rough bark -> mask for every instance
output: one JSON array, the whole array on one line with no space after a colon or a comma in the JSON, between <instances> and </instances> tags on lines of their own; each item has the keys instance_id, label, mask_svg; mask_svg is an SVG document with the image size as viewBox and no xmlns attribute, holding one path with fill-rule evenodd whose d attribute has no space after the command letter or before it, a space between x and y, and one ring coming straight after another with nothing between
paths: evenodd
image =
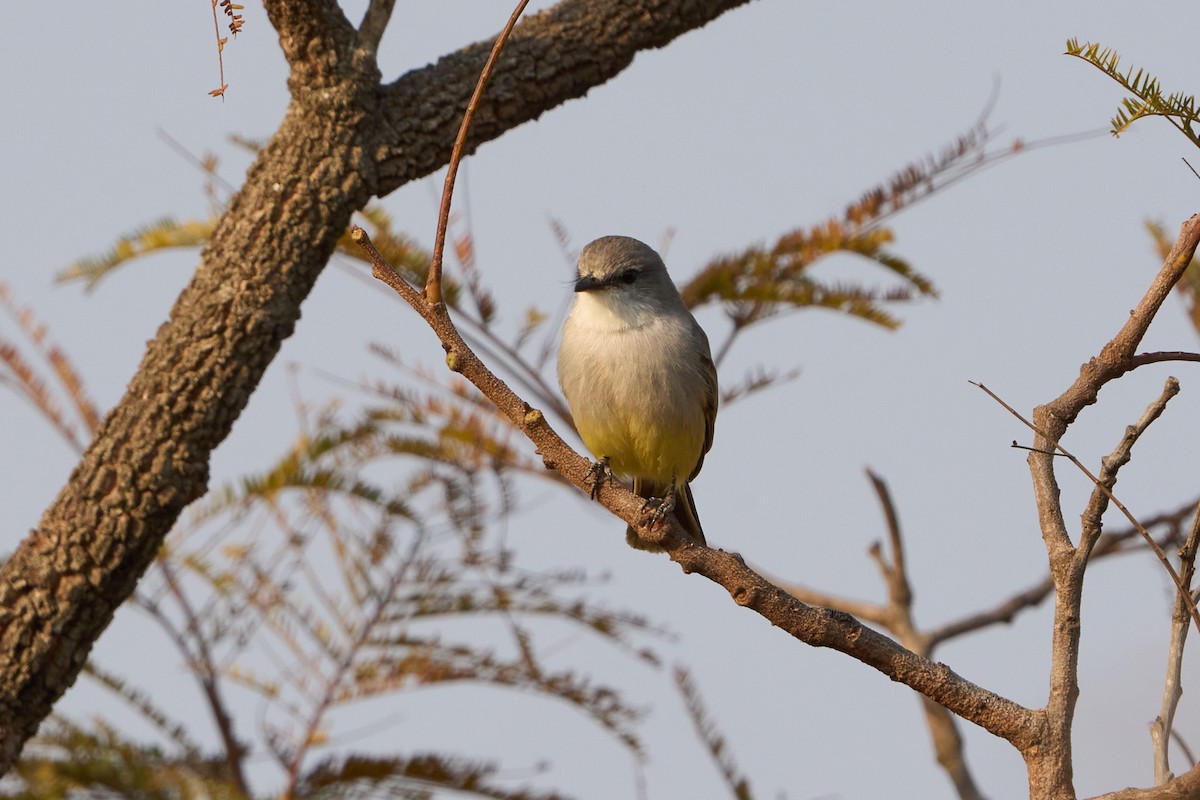
<instances>
[{"instance_id":1,"label":"rough bark","mask_svg":"<svg viewBox=\"0 0 1200 800\"><path fill-rule=\"evenodd\" d=\"M223 440L300 315L300 308L354 212L373 195L382 195L445 164L457 122L489 45L476 45L382 88L373 56L372 36L360 39L335 2L270 0L265 5L289 65L291 102L281 126L257 160L202 253L200 266L148 349L122 400L110 413L60 494L0 572L0 772L6 772L56 700L77 677L92 645L148 567L183 507L207 491L210 453ZM472 146L493 138L621 72L639 49L659 46L749 0L650 2L637 4L568 0L520 26L480 113Z\"/></svg>"}]
</instances>

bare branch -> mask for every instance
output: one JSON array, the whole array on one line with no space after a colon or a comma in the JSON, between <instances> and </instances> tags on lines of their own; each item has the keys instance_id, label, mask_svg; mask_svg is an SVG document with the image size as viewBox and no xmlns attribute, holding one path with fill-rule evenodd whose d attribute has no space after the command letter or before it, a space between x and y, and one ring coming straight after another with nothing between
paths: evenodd
<instances>
[{"instance_id":1,"label":"bare branch","mask_svg":"<svg viewBox=\"0 0 1200 800\"><path fill-rule=\"evenodd\" d=\"M1166 362L1200 362L1200 353L1195 353L1183 351L1165 351L1159 352L1143 353L1133 357L1131 361L1131 369L1151 364Z\"/></svg>"},{"instance_id":2,"label":"bare branch","mask_svg":"<svg viewBox=\"0 0 1200 800\"><path fill-rule=\"evenodd\" d=\"M1072 546L1065 523L1052 452L1065 452L1059 442L1083 409L1096 401L1101 388L1132 369L1135 352L1155 315L1190 262L1200 239L1200 214L1183 223L1179 237L1161 269L1122 327L1097 355L1082 366L1078 378L1059 397L1035 409L1030 427L1038 434L1028 458L1041 532L1046 546L1051 576L1055 585L1055 605L1051 649L1050 693L1045 710L1046 726L1039 746L1023 753L1026 760L1032 796L1074 796L1071 733L1078 695L1079 625L1084 573L1092 543L1082 542L1078 548ZM1150 542L1151 538L1115 498L1103 483L1094 481L1112 503L1118 506Z\"/></svg>"},{"instance_id":3,"label":"bare branch","mask_svg":"<svg viewBox=\"0 0 1200 800\"><path fill-rule=\"evenodd\" d=\"M1076 381L1054 401L1035 410L1033 421L1043 440L1034 444L1041 449L1051 449L1085 406L1095 403L1101 387L1133 368L1134 353L1154 316L1190 262L1200 239L1200 216L1194 216L1183 224L1179 237L1149 289L1120 330L1098 355L1083 366ZM1071 546L1058 500L1059 490L1050 457L1031 453L1029 460L1038 506L1040 526L1053 558L1070 557Z\"/></svg>"},{"instance_id":4,"label":"bare branch","mask_svg":"<svg viewBox=\"0 0 1200 800\"><path fill-rule=\"evenodd\" d=\"M1084 514L1084 528L1079 547L1074 549L1063 529L1067 549L1066 554L1079 563L1072 567L1081 573L1085 567L1091 551L1101 532L1099 519L1108 501L1116 506L1140 534L1187 601L1195 624L1200 630L1200 610L1185 590L1179 576L1165 554L1146 529L1113 493L1110 486L1115 480L1115 468L1110 472L1107 467L1110 462L1118 467L1129 459L1129 450L1146 426L1161 414L1167 402L1179 392L1179 382L1172 377L1168 379L1158 399L1152 403L1139 421L1140 428L1131 425L1115 453L1105 460L1101 478L1094 475L1079 459L1056 440L1043 432L983 384L971 381L1037 434L1039 438L1050 442L1054 450L1045 450L1037 446L1030 448L1030 465L1036 455L1048 458L1056 454L1062 454L1090 479L1101 496L1101 501L1092 500ZM1046 539L1051 555L1052 575L1055 556L1063 557L1064 553L1060 548L1061 543L1055 537ZM1061 521L1061 507L1058 516Z\"/></svg>"},{"instance_id":5,"label":"bare branch","mask_svg":"<svg viewBox=\"0 0 1200 800\"><path fill-rule=\"evenodd\" d=\"M357 36L360 47L372 54L377 53L381 40L392 15L396 0L371 0L359 27Z\"/></svg>"},{"instance_id":6,"label":"bare branch","mask_svg":"<svg viewBox=\"0 0 1200 800\"><path fill-rule=\"evenodd\" d=\"M906 647L923 657L930 658L934 646L929 636L918 629L914 619L912 607L914 597L908 577L901 530L897 512L886 483L873 470L867 469L867 474L877 495L885 517L891 557L889 562L879 542L873 545L869 554L877 564L888 588L889 604L887 609L888 627ZM954 785L960 800L980 800L982 797L966 762L962 738L955 720L946 708L927 697L921 697L922 707L937 760Z\"/></svg>"},{"instance_id":7,"label":"bare branch","mask_svg":"<svg viewBox=\"0 0 1200 800\"><path fill-rule=\"evenodd\" d=\"M291 106L215 227L194 276L148 347L136 375L35 530L0 568L0 605L9 612L2 639L13 664L0 678L0 772L7 768L84 664L88 650L152 562L182 509L208 489L210 453L223 441L285 339L294 332L301 308L355 211L381 196L446 164L458 120L490 44L467 48L381 88L375 61L356 52L357 35L334 0L267 0L265 5L290 67ZM477 117L468 151L617 75L640 50L662 46L749 0L652 0L634 5L618 0L566 0L519 27ZM582 480L588 464L576 455L567 469ZM629 517L639 504L628 494Z\"/></svg>"},{"instance_id":8,"label":"bare branch","mask_svg":"<svg viewBox=\"0 0 1200 800\"><path fill-rule=\"evenodd\" d=\"M1196 554L1200 544L1200 508L1198 508L1189 536L1177 553L1180 560L1180 578L1187 592L1178 591L1172 617L1171 632L1163 697L1160 713L1151 726L1151 736L1154 746L1155 783L1160 786L1165 785L1173 776L1169 766L1169 749L1175 712L1182 695L1182 667L1184 648L1189 629L1188 602L1194 598L1190 589L1194 572Z\"/></svg>"},{"instance_id":9,"label":"bare branch","mask_svg":"<svg viewBox=\"0 0 1200 800\"><path fill-rule=\"evenodd\" d=\"M1127 427L1122 439L1110 455L1102 460L1097 484L1092 493L1082 518L1082 532L1079 549L1083 558L1087 559L1102 530L1101 519L1111 496L1111 489L1115 485L1118 471L1130 460L1133 446L1150 424L1162 414L1168 401L1180 392L1179 380L1168 376L1160 396L1153 401L1136 423ZM1170 566L1168 562L1147 531L1145 537L1163 563ZM1196 623L1200 626L1200 614ZM1139 524L1134 526L1145 531Z\"/></svg>"},{"instance_id":10,"label":"bare branch","mask_svg":"<svg viewBox=\"0 0 1200 800\"><path fill-rule=\"evenodd\" d=\"M1200 765L1197 765L1184 774L1170 781L1165 785L1144 789L1129 788L1091 798L1091 800L1192 800L1200 795Z\"/></svg>"},{"instance_id":11,"label":"bare branch","mask_svg":"<svg viewBox=\"0 0 1200 800\"><path fill-rule=\"evenodd\" d=\"M889 621L889 611L887 607L865 601L854 600L822 592L802 585L781 580L762 572L756 569L774 584L801 602L811 605L839 610L860 619L886 628Z\"/></svg>"},{"instance_id":12,"label":"bare branch","mask_svg":"<svg viewBox=\"0 0 1200 800\"><path fill-rule=\"evenodd\" d=\"M222 694L217 667L210 648L208 639L184 592L171 564L161 558L158 562L168 588L184 615L188 633L195 644L195 653L187 644L182 634L171 625L163 624L165 628L175 641L177 646L192 662L191 671L200 684L218 730L224 750L224 760L230 779L242 797L248 798L252 796L243 768L243 758L248 750L237 739L227 704ZM166 619L157 609L153 609L156 618L165 623Z\"/></svg>"},{"instance_id":13,"label":"bare branch","mask_svg":"<svg viewBox=\"0 0 1200 800\"><path fill-rule=\"evenodd\" d=\"M459 165L463 155L466 139L481 98L491 76L500 53L529 0L519 0L506 25L495 41L487 60L484 64L464 114L455 140L446 174L440 208L432 259L424 291L424 297L430 304L440 304L442 300L441 284L442 262L453 192Z\"/></svg>"},{"instance_id":14,"label":"bare branch","mask_svg":"<svg viewBox=\"0 0 1200 800\"><path fill-rule=\"evenodd\" d=\"M1048 575L1043 581L1016 594L992 609L967 616L953 622L946 624L927 633L932 647L944 641L999 623L1010 623L1020 611L1036 606L1054 591L1054 582Z\"/></svg>"},{"instance_id":15,"label":"bare branch","mask_svg":"<svg viewBox=\"0 0 1200 800\"><path fill-rule=\"evenodd\" d=\"M1177 729L1172 728L1171 733L1171 738L1182 751L1189 764L1189 769L1197 765L1197 761L1195 757L1187 743L1179 733Z\"/></svg>"},{"instance_id":16,"label":"bare branch","mask_svg":"<svg viewBox=\"0 0 1200 800\"><path fill-rule=\"evenodd\" d=\"M894 611L908 618L911 629L911 608L913 597L907 575L904 551L898 517L887 486L881 477L868 468L866 472L884 512L891 553L890 565L885 561L878 544L873 547L871 552L880 567L888 587L890 603Z\"/></svg>"},{"instance_id":17,"label":"bare branch","mask_svg":"<svg viewBox=\"0 0 1200 800\"><path fill-rule=\"evenodd\" d=\"M1037 737L1038 714L964 679L942 664L935 664L866 627L845 612L807 606L748 567L740 556L699 546L669 516L659 525L649 524L642 499L612 480L600 484L595 497L608 509L637 530L642 539L665 550L686 572L698 573L725 587L738 604L747 606L793 636L813 646L833 648L843 652L926 695L961 716L1024 749ZM447 354L447 365L473 383L534 443L546 464L583 492L592 492L591 463L569 448L536 409L532 409L486 368L465 343L450 320L444 304L429 304L382 259L364 230L354 226L351 236L370 255L374 274L409 302L439 337Z\"/></svg>"},{"instance_id":18,"label":"bare branch","mask_svg":"<svg viewBox=\"0 0 1200 800\"><path fill-rule=\"evenodd\" d=\"M1003 601L994 608L968 615L927 632L931 649L946 640L977 631L994 624L1009 623L1023 610L1037 606L1054 592L1054 580L1048 575L1043 580ZM1192 501L1178 509L1157 515L1146 520L1144 526L1149 529L1164 525L1168 530L1157 538L1156 542L1160 548L1178 544L1182 538L1181 528L1185 520L1193 514L1199 501ZM1102 534L1092 552L1090 562L1106 557L1141 551L1139 548L1125 546L1127 542L1140 538L1140 533L1136 528L1130 527L1123 530Z\"/></svg>"}]
</instances>

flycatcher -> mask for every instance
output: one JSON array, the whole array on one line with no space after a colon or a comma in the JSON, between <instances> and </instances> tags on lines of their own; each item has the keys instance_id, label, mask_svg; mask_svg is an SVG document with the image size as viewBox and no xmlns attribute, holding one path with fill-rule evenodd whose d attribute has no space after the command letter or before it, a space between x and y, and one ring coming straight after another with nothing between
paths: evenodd
<instances>
[{"instance_id":1,"label":"flycatcher","mask_svg":"<svg viewBox=\"0 0 1200 800\"><path fill-rule=\"evenodd\" d=\"M648 500L659 499L673 509L681 525L699 543L706 544L688 483L696 477L711 446L718 403L717 376L707 337L684 303L659 255L647 245L629 237L607 236L588 244L580 253L573 306L564 326L558 361L558 377L580 435L589 450L618 476L633 479L633 492ZM635 548L651 549L629 527L626 537Z\"/></svg>"}]
</instances>

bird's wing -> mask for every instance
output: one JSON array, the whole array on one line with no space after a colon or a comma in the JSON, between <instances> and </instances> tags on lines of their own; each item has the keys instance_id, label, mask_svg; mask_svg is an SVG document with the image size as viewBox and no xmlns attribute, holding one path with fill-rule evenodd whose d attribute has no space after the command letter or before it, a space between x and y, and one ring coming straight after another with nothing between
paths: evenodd
<instances>
[{"instance_id":1,"label":"bird's wing","mask_svg":"<svg viewBox=\"0 0 1200 800\"><path fill-rule=\"evenodd\" d=\"M701 371L705 386L705 393L703 399L703 407L706 427L704 442L700 456L688 480L694 479L700 471L704 461L704 456L712 446L719 396L716 368L706 345L701 366Z\"/></svg>"}]
</instances>

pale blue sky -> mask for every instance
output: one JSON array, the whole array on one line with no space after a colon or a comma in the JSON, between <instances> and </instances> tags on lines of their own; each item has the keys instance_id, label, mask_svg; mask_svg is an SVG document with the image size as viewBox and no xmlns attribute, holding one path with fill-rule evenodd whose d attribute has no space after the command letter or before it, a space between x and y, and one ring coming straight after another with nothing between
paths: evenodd
<instances>
[{"instance_id":1,"label":"pale blue sky","mask_svg":"<svg viewBox=\"0 0 1200 800\"><path fill-rule=\"evenodd\" d=\"M906 532L919 621L929 625L993 604L1042 577L1046 566L1023 456L1007 447L1025 431L967 381L982 380L1023 411L1058 394L1123 321L1158 266L1141 220L1160 218L1172 232L1195 210L1199 183L1179 160L1200 156L1164 122L1146 121L1120 140L1104 137L1021 156L897 217L895 250L939 284L941 300L898 310L907 324L895 334L820 311L791 316L754 331L736 345L723 376L730 383L756 363L803 369L798 381L725 410L694 494L709 540L784 578L848 596L879 599L883 589L865 550L884 529L862 466L869 464L890 482ZM865 189L970 127L999 79L993 125L1026 140L1104 128L1121 97L1117 85L1062 52L1067 37L1103 41L1177 90L1200 91L1190 3L811 3L759 0L658 51L643 54L617 79L480 149L464 171L481 268L511 326L530 304L554 310L567 294L565 265L546 220L561 219L579 246L600 234L631 234L655 245L674 229L667 267L682 281L711 257L823 220ZM196 153L215 152L234 183L248 160L224 136L267 137L286 104L283 59L259 6L248 3L246 33L226 50L227 101L207 97L217 81L208 2L185 4L72 4L51 29L32 25L3 49L0 220L9 251L0 276L75 358L102 407L114 403L195 262L195 253L156 256L122 270L86 297L78 287L52 288L51 275L76 258L106 249L117 234L166 214L185 217L206 213L201 176L158 137L159 127ZM732 603L718 587L623 545L622 524L576 498L528 487L528 509L509 522L509 540L529 565L584 565L615 574L601 596L665 622L682 637L662 647L669 661L686 663L760 797L952 797L948 781L935 766L914 694L839 654L808 649ZM1159 710L1169 582L1147 556L1099 564L1088 579L1077 737L1076 786L1082 795L1150 782L1149 724ZM369 340L393 341L436 367L441 351L413 314L337 270L328 270L305 307L302 320L213 464L216 483L271 460L296 432L284 383L289 363L312 399L339 391L320 371L356 378L381 369L365 352ZM441 691L405 701L402 720L381 739L403 747L443 744L525 766L545 755L557 766L547 780L584 799L633 796L633 769L627 755L582 718L523 697L498 699L496 720L457 719L465 697ZM1108 451L1172 373L1184 390L1139 446L1116 491L1141 516L1174 506L1194 493L1200 407L1193 366L1148 368L1102 396L1065 442L1089 464ZM593 663L655 712L645 726L650 798L725 797L685 718L668 676L570 641L556 652L562 663ZM0 501L10 525L0 549L12 548L64 482L75 458L23 403L0 391ZM1045 700L1049 614L1041 610L941 649L937 657L974 681L1030 706ZM496 31L511 10L507 2L400 2L381 57L388 77ZM124 612L95 652L189 714L199 708L173 650L154 668L126 655L143 644L144 622ZM995 799L1023 795L1026 772L1012 748L967 725L968 757L983 790ZM438 183L426 180L384 199L400 226L425 243L432 241ZM1196 335L1173 299L1152 328L1145 349L1197 349ZM1089 486L1062 467L1067 519L1076 519ZM1186 695L1177 725L1195 747L1200 726ZM94 689L67 698L72 712L91 713ZM514 737L505 714L518 712L537 729ZM710 308L699 319L721 341L724 319Z\"/></svg>"}]
</instances>

